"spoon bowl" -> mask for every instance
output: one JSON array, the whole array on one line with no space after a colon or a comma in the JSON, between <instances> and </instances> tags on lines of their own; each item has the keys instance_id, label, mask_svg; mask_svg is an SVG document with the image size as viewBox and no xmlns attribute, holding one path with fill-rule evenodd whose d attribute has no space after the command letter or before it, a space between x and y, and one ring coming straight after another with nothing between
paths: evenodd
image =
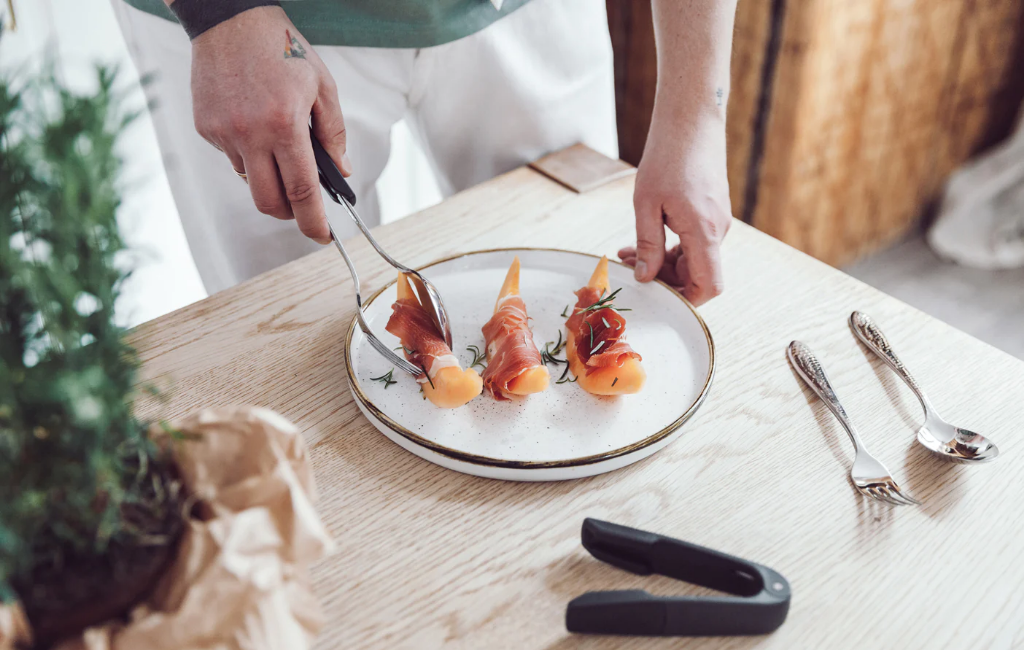
<instances>
[{"instance_id":1,"label":"spoon bowl","mask_svg":"<svg viewBox=\"0 0 1024 650\"><path fill-rule=\"evenodd\" d=\"M972 462L974 463L991 461L998 456L999 451L996 445L980 434L951 425L934 416L917 431L917 441L930 451L948 460L964 463Z\"/></svg>"}]
</instances>

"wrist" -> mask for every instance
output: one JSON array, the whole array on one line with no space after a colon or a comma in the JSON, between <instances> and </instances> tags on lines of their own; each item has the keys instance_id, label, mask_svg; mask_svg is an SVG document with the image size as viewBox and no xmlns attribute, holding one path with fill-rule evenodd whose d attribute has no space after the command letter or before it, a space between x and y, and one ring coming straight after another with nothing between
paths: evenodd
<instances>
[{"instance_id":1,"label":"wrist","mask_svg":"<svg viewBox=\"0 0 1024 650\"><path fill-rule=\"evenodd\" d=\"M724 146L725 136L725 118L724 111L715 110L718 107L663 107L661 111L656 105L651 121L645 150L656 144L661 148L665 147L673 151L684 151L699 147L715 146L718 141Z\"/></svg>"},{"instance_id":2,"label":"wrist","mask_svg":"<svg viewBox=\"0 0 1024 650\"><path fill-rule=\"evenodd\" d=\"M725 123L728 95L728 84L700 83L688 84L686 89L659 87L656 92L652 119L652 123L656 121L714 125Z\"/></svg>"}]
</instances>

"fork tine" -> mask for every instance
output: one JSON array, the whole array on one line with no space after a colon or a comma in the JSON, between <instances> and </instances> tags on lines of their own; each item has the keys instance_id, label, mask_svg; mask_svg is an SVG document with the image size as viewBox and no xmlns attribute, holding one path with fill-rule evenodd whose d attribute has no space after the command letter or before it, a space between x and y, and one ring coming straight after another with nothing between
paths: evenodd
<instances>
[{"instance_id":1,"label":"fork tine","mask_svg":"<svg viewBox=\"0 0 1024 650\"><path fill-rule=\"evenodd\" d=\"M877 487L877 490L887 498L891 502L896 505L902 506L911 505L908 501L902 500L895 494L888 489L887 490L887 485L884 484Z\"/></svg>"},{"instance_id":2,"label":"fork tine","mask_svg":"<svg viewBox=\"0 0 1024 650\"><path fill-rule=\"evenodd\" d=\"M857 486L857 490L862 494L874 500L878 501L887 502L883 498L874 491L873 488L866 486Z\"/></svg>"},{"instance_id":3,"label":"fork tine","mask_svg":"<svg viewBox=\"0 0 1024 650\"><path fill-rule=\"evenodd\" d=\"M904 504L892 498L880 487L876 485L867 488L868 493L876 499L885 503L895 506L904 505Z\"/></svg>"},{"instance_id":4,"label":"fork tine","mask_svg":"<svg viewBox=\"0 0 1024 650\"><path fill-rule=\"evenodd\" d=\"M909 495L904 493L894 481L890 479L885 486L892 497L898 499L905 501L905 505L921 505L921 502Z\"/></svg>"}]
</instances>

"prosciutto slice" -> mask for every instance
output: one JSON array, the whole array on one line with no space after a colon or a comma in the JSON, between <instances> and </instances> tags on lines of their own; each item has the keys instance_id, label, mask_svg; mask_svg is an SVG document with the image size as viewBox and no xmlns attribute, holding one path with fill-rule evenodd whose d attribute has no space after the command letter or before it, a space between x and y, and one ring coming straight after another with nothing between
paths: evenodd
<instances>
[{"instance_id":1,"label":"prosciutto slice","mask_svg":"<svg viewBox=\"0 0 1024 650\"><path fill-rule=\"evenodd\" d=\"M459 367L459 362L445 342L429 314L415 298L398 299L392 306L393 313L384 329L399 338L402 343L406 359L426 372L417 379L421 383L428 383L434 379L440 369L447 367Z\"/></svg>"},{"instance_id":2,"label":"prosciutto slice","mask_svg":"<svg viewBox=\"0 0 1024 650\"><path fill-rule=\"evenodd\" d=\"M590 311L585 311L601 299L601 291L597 288L588 286L576 291L578 300L573 313L566 323L567 330L571 333L576 356L584 366L587 375L606 367L621 367L628 358L635 358L638 362L642 360L641 355L633 350L625 340L625 320L620 313L609 307Z\"/></svg>"},{"instance_id":3,"label":"prosciutto slice","mask_svg":"<svg viewBox=\"0 0 1024 650\"><path fill-rule=\"evenodd\" d=\"M511 394L510 383L528 370L543 365L540 354L529 328L525 303L519 295L509 295L501 300L497 309L491 318L482 328L485 340L488 362L487 368L482 374L485 389L498 400L507 400Z\"/></svg>"}]
</instances>

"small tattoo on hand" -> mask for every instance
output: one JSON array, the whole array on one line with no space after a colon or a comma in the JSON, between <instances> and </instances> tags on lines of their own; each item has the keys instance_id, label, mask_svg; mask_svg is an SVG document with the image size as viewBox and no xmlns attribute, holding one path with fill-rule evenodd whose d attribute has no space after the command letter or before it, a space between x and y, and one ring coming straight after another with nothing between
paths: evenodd
<instances>
[{"instance_id":1,"label":"small tattoo on hand","mask_svg":"<svg viewBox=\"0 0 1024 650\"><path fill-rule=\"evenodd\" d=\"M716 100L717 106L721 107L723 104L724 91L720 86L716 91L715 96L716 94Z\"/></svg>"},{"instance_id":2,"label":"small tattoo on hand","mask_svg":"<svg viewBox=\"0 0 1024 650\"><path fill-rule=\"evenodd\" d=\"M286 44L284 52L284 58L297 58L306 59L306 52L302 45L296 38L291 35L289 30L286 30Z\"/></svg>"}]
</instances>

